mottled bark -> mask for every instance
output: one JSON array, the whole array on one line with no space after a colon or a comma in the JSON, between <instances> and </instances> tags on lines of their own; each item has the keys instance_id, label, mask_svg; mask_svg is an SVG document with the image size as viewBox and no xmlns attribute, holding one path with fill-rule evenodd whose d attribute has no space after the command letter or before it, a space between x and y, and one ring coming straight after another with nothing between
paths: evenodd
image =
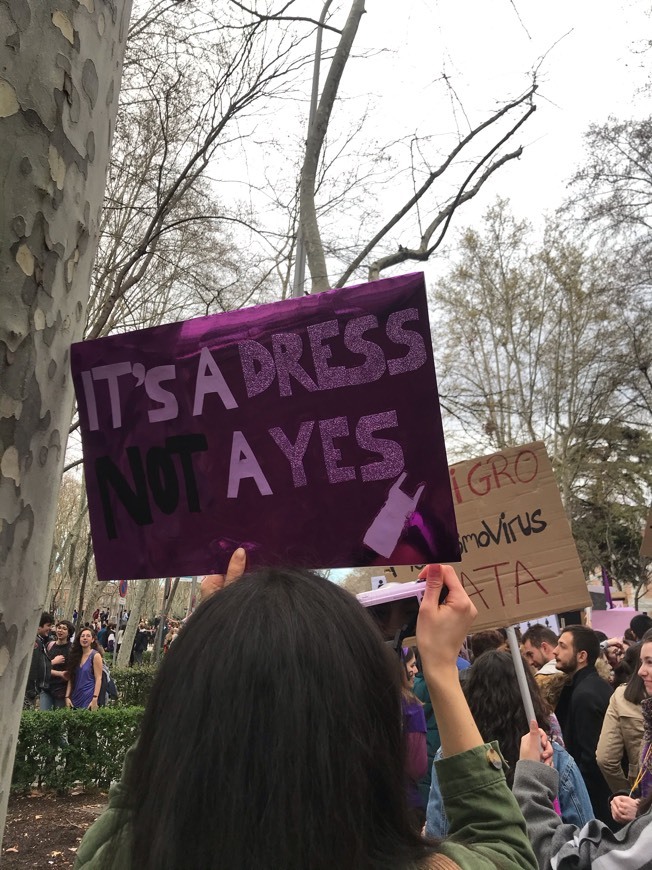
<instances>
[{"instance_id":1,"label":"mottled bark","mask_svg":"<svg viewBox=\"0 0 652 870\"><path fill-rule=\"evenodd\" d=\"M69 348L82 334L118 96L131 0L0 0L0 240L0 832L4 825L23 696L39 614L44 603L57 498L72 405Z\"/></svg>"}]
</instances>

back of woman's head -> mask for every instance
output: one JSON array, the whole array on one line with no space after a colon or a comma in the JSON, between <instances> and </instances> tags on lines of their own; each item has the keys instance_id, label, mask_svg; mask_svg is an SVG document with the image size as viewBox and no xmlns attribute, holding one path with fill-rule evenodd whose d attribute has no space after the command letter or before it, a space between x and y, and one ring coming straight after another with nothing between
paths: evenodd
<instances>
[{"instance_id":1,"label":"back of woman's head","mask_svg":"<svg viewBox=\"0 0 652 870\"><path fill-rule=\"evenodd\" d=\"M361 868L386 866L378 855L392 859L396 868L424 851L410 829L403 798L400 688L397 669L376 628L353 596L314 574L287 570L264 570L247 576L210 598L192 616L165 658L152 691L128 785L134 816L134 867L163 869L181 867L302 870L306 868Z\"/></svg>"},{"instance_id":2,"label":"back of woman's head","mask_svg":"<svg viewBox=\"0 0 652 870\"><path fill-rule=\"evenodd\" d=\"M629 681L633 673L638 669L640 648L641 644L637 643L627 647L622 658L613 669L613 687L615 688Z\"/></svg>"},{"instance_id":3,"label":"back of woman's head","mask_svg":"<svg viewBox=\"0 0 652 870\"><path fill-rule=\"evenodd\" d=\"M505 651L489 650L476 659L471 668L464 689L471 711L484 741L498 740L503 756L510 766L507 776L510 787L513 780L515 764L519 757L521 736L528 732L529 725L519 687L511 654ZM524 667L536 716L540 727L549 732L548 710L528 665L524 660Z\"/></svg>"},{"instance_id":4,"label":"back of woman's head","mask_svg":"<svg viewBox=\"0 0 652 870\"><path fill-rule=\"evenodd\" d=\"M624 659L631 654L633 663L633 669L627 681L626 687L624 691L624 698L628 701L634 704L640 704L648 696L643 679L639 676L638 671L641 664L640 660L642 647L646 643L652 642L652 631L647 631L643 636L640 642L628 648L625 654Z\"/></svg>"}]
</instances>

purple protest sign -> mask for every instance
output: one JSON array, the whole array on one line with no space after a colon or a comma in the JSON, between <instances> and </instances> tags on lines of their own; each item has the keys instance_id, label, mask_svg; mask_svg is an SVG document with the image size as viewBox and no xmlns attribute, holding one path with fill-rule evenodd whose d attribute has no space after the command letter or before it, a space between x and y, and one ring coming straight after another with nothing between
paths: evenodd
<instances>
[{"instance_id":1,"label":"purple protest sign","mask_svg":"<svg viewBox=\"0 0 652 870\"><path fill-rule=\"evenodd\" d=\"M72 348L72 369L80 416L91 526L99 579L192 575L223 572L235 547L246 547L249 566L281 564L318 568L460 560L460 553L439 409L423 275L415 274L75 344Z\"/></svg>"}]
</instances>

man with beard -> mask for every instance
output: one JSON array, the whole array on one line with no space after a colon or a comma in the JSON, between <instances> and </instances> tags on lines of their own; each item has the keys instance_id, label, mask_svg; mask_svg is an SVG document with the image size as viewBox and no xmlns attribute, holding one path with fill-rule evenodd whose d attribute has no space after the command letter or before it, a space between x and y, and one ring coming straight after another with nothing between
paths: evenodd
<instances>
[{"instance_id":1,"label":"man with beard","mask_svg":"<svg viewBox=\"0 0 652 870\"><path fill-rule=\"evenodd\" d=\"M612 689L597 673L595 663L600 653L600 644L595 632L586 626L574 625L565 628L554 651L557 669L571 676L571 682L562 690L556 710L567 749L577 764L585 782L596 817L610 826L614 825L609 806L610 789L598 767L596 759L596 749Z\"/></svg>"}]
</instances>

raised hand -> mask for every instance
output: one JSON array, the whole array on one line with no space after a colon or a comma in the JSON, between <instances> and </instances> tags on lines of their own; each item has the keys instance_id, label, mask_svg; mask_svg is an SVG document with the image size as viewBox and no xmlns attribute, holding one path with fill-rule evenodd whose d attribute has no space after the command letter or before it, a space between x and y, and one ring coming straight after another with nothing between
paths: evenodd
<instances>
[{"instance_id":1,"label":"raised hand","mask_svg":"<svg viewBox=\"0 0 652 870\"><path fill-rule=\"evenodd\" d=\"M226 574L205 575L200 585L200 600L202 601L216 592L228 586L240 578L244 572L246 567L246 551L241 546L234 551L231 557L228 565Z\"/></svg>"}]
</instances>

